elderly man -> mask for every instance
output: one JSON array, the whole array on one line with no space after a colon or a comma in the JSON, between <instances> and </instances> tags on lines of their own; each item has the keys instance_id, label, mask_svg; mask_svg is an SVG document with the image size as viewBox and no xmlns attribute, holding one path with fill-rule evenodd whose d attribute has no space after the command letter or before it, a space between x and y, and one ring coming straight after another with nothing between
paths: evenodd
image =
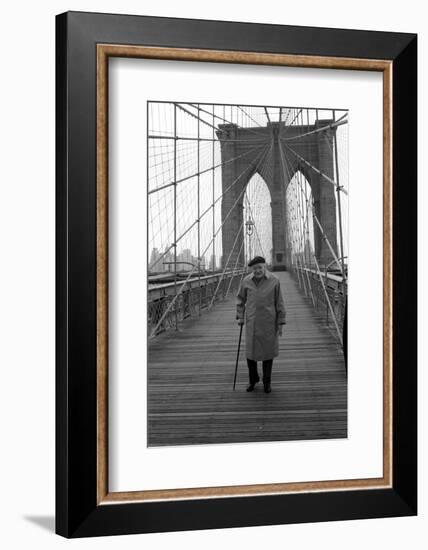
<instances>
[{"instance_id":1,"label":"elderly man","mask_svg":"<svg viewBox=\"0 0 428 550\"><path fill-rule=\"evenodd\" d=\"M263 361L263 376L264 392L271 393L271 375L273 360L278 354L278 336L282 334L282 327L286 322L286 313L279 279L266 268L266 263L263 257L257 256L247 264L253 271L243 278L236 299L236 318L239 324L246 324L246 353L249 372L249 384L247 391L253 391L256 383L260 380L257 368L257 361Z\"/></svg>"}]
</instances>

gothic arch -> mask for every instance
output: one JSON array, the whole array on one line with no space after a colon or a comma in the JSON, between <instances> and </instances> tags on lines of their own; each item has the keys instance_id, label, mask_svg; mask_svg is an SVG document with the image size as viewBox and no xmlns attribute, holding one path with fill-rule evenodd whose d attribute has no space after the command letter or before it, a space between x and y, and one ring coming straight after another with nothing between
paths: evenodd
<instances>
[{"instance_id":1,"label":"gothic arch","mask_svg":"<svg viewBox=\"0 0 428 550\"><path fill-rule=\"evenodd\" d=\"M222 171L222 219L225 220L222 233L223 259L234 256L232 261L237 259L232 247L243 220L243 206L239 196L255 173L259 173L267 185L271 196L273 256L272 270L286 270L292 263L288 244L287 227L286 190L293 176L283 170L280 147L284 147L284 143L279 136L281 125L277 123L268 123L266 127L241 128L234 124L220 124L216 134L221 141ZM299 169L311 186L314 199L314 210L333 248L337 253L336 220L336 202L334 186L297 158L300 156L331 178L334 177L332 146L334 130L316 133L294 141L295 138L315 128L310 126L293 126L287 128L286 136L292 146L289 153L294 159L291 165L293 174ZM327 265L332 259L331 253L317 226L314 230L315 240L315 253L320 265ZM238 238L238 251L244 237L243 231ZM263 157L263 151L266 152L263 164L264 170L260 169L260 161ZM325 125L330 121L318 121L316 126ZM243 265L245 259L240 257L237 264Z\"/></svg>"},{"instance_id":2,"label":"gothic arch","mask_svg":"<svg viewBox=\"0 0 428 550\"><path fill-rule=\"evenodd\" d=\"M301 205L305 210L305 215L309 215L306 211L306 198L311 199L312 197L312 187L310 179L308 177L308 171L303 170L299 166L292 175L288 183L286 191L286 198L287 202L296 198L301 201ZM311 213L309 221L305 223L305 232L309 231L309 239L314 250L318 250L320 244L319 239L321 236L319 232L313 216L313 210L309 209ZM293 191L290 187L292 184L294 180L298 197L290 196ZM305 233L304 238L306 243L307 236ZM310 257L310 263L312 263L312 258ZM302 187L302 191L298 188ZM292 248L290 243L290 249Z\"/></svg>"},{"instance_id":3,"label":"gothic arch","mask_svg":"<svg viewBox=\"0 0 428 550\"><path fill-rule=\"evenodd\" d=\"M246 209L244 201L244 198L248 191L249 186L261 185L264 189L266 197L266 203L262 205L262 211L267 206L271 208L271 191L267 182L259 170L255 170L248 179L245 188L244 194L242 195L243 213L245 214ZM264 214L270 216L270 237L268 243L264 242L265 247L262 253L265 256L267 263L271 265L272 261L273 239L272 240L273 230L271 211ZM253 207L251 215L247 211L247 216L243 219L244 223L244 238L247 233L246 228L247 217L252 217L256 221L260 219L259 211ZM253 239L253 244L251 256L255 256L255 251L259 247L254 243L258 242L259 236L262 240L264 235L258 235L254 234ZM248 241L246 241L243 247L247 253L247 259L248 257L248 249L247 251Z\"/></svg>"}]
</instances>

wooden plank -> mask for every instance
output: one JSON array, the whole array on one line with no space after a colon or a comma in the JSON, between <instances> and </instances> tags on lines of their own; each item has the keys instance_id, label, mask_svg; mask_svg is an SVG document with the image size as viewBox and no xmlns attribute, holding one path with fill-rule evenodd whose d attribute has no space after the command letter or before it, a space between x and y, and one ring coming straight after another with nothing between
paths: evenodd
<instances>
[{"instance_id":1,"label":"wooden plank","mask_svg":"<svg viewBox=\"0 0 428 550\"><path fill-rule=\"evenodd\" d=\"M243 337L236 389L232 391L239 328L235 320L235 306L233 298L217 305L210 312L203 312L200 318L190 318L183 322L179 331L169 331L152 340L149 347L148 384L148 446L181 445L241 442L302 440L347 437L347 380L342 350L307 299L302 295L288 272L275 272L276 276L280 279L287 312L287 323L279 345L279 356L274 360L272 372L272 392L266 395L260 382L252 393L245 392L248 381L248 371L245 358L245 330ZM259 374L261 379L262 369L259 362Z\"/></svg>"}]
</instances>

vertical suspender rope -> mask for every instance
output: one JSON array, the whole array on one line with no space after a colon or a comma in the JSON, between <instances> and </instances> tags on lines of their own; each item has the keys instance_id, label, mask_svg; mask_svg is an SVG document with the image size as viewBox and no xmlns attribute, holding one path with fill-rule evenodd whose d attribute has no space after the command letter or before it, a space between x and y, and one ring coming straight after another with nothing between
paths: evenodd
<instances>
[{"instance_id":1,"label":"vertical suspender rope","mask_svg":"<svg viewBox=\"0 0 428 550\"><path fill-rule=\"evenodd\" d=\"M340 250L340 254L342 265L342 272L345 276L344 256L343 237L342 225L341 202L340 184L339 173L338 157L336 128L333 132L333 138L334 152L336 175L335 180L337 183L336 190L338 205L339 228ZM333 120L335 121L336 116L333 110ZM343 281L345 284L345 277Z\"/></svg>"}]
</instances>

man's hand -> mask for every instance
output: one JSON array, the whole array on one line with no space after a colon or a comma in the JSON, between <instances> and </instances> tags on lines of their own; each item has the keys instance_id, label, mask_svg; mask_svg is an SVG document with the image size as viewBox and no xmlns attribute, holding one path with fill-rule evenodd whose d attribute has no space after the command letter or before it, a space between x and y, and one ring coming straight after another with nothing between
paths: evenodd
<instances>
[{"instance_id":1,"label":"man's hand","mask_svg":"<svg viewBox=\"0 0 428 550\"><path fill-rule=\"evenodd\" d=\"M244 320L242 319L238 319L238 325L243 325L244 324Z\"/></svg>"},{"instance_id":2,"label":"man's hand","mask_svg":"<svg viewBox=\"0 0 428 550\"><path fill-rule=\"evenodd\" d=\"M277 330L277 334L280 336L282 336L283 332L283 326L281 323L279 326L278 324Z\"/></svg>"}]
</instances>

